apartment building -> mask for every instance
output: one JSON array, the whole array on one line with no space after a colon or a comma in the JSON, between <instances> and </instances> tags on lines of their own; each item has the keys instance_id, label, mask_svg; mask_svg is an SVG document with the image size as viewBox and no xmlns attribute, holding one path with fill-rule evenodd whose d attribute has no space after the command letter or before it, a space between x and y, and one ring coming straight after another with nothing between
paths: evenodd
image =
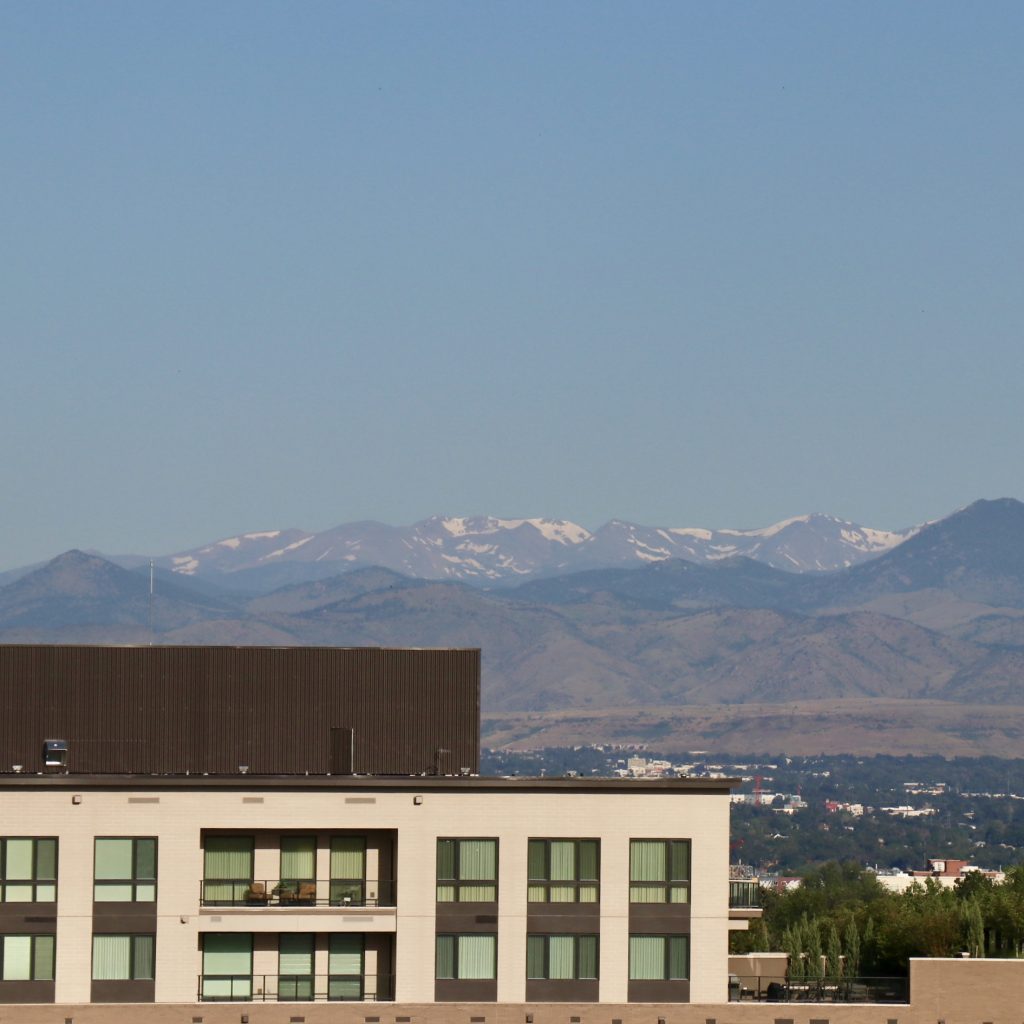
<instances>
[{"instance_id":1,"label":"apartment building","mask_svg":"<svg viewBox=\"0 0 1024 1024\"><path fill-rule=\"evenodd\" d=\"M728 827L730 779L481 779L479 768L479 651L39 647L0 647L0 974L0 1019L4 1004L133 1004L132 1020L163 1020L161 1006L186 1007L195 1021L221 1004L264 1005L355 1004L539 1004L720 1003L728 998L728 955L729 906Z\"/></svg>"}]
</instances>

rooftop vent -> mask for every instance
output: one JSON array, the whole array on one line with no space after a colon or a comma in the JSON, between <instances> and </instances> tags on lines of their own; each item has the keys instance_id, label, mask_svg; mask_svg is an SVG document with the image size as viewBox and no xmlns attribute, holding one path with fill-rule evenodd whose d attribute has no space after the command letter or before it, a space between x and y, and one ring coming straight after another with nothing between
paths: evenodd
<instances>
[{"instance_id":1,"label":"rooftop vent","mask_svg":"<svg viewBox=\"0 0 1024 1024\"><path fill-rule=\"evenodd\" d=\"M68 742L63 739L44 739L43 757L44 767L51 768L66 769L68 762Z\"/></svg>"}]
</instances>

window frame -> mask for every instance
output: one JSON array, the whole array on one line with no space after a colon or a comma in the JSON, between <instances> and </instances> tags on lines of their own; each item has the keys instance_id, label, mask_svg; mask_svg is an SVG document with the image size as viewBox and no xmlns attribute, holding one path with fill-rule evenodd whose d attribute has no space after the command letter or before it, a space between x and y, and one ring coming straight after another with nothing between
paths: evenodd
<instances>
[{"instance_id":1,"label":"window frame","mask_svg":"<svg viewBox=\"0 0 1024 1024\"><path fill-rule=\"evenodd\" d=\"M445 932L438 932L435 937L435 981L496 981L498 964L498 932L463 932L459 933ZM490 967L491 971L490 976L465 978L459 975L459 966L460 956L459 945L463 939L486 938L493 938L493 953ZM453 941L451 962L452 966L452 974L444 977L439 974L438 959L438 947L441 939L449 939Z\"/></svg>"},{"instance_id":2,"label":"window frame","mask_svg":"<svg viewBox=\"0 0 1024 1024\"><path fill-rule=\"evenodd\" d=\"M93 861L93 902L116 903L156 903L158 892L158 867L159 847L158 836L95 836L94 840ZM96 878L98 844L102 841L126 841L131 843L132 878L128 879L100 879ZM139 842L153 842L153 878L142 878L139 873ZM111 888L115 886L130 887L132 891L131 898L122 900L97 899L97 892L105 886ZM139 898L138 889L143 886L152 886L153 892L152 899Z\"/></svg>"},{"instance_id":3,"label":"window frame","mask_svg":"<svg viewBox=\"0 0 1024 1024\"><path fill-rule=\"evenodd\" d=\"M201 932L202 938L200 952L201 978L200 987L200 1001L207 1002L252 1001L254 985L254 965L255 937L260 932ZM219 940L226 938L238 940L243 937L247 939L248 971L225 974L208 973L207 953L222 955L224 950L208 950L208 944L212 936ZM226 983L229 987L229 994L210 991ZM231 955L238 955L239 950L233 950Z\"/></svg>"},{"instance_id":4,"label":"window frame","mask_svg":"<svg viewBox=\"0 0 1024 1024\"><path fill-rule=\"evenodd\" d=\"M436 902L445 904L454 903L496 903L498 899L499 858L500 852L498 838L485 836L473 837L438 836L436 843L436 860L435 864L436 884ZM461 874L462 844L470 842L482 843L487 842L492 843L494 848L494 877L490 879L462 879ZM440 865L441 843L454 843L453 869L454 878L442 878L440 874ZM485 900L469 900L461 898L463 889L478 889L486 887L493 888L493 897ZM443 899L440 895L442 887L453 889L452 899Z\"/></svg>"},{"instance_id":5,"label":"window frame","mask_svg":"<svg viewBox=\"0 0 1024 1024\"><path fill-rule=\"evenodd\" d=\"M201 843L203 859L202 894L201 905L212 906L233 906L244 905L254 882L256 837L253 831L203 833ZM211 840L215 842L223 840L247 840L248 850L248 878L236 877L212 877L207 874L208 866L209 845ZM218 891L218 887L227 890L223 893Z\"/></svg>"},{"instance_id":6,"label":"window frame","mask_svg":"<svg viewBox=\"0 0 1024 1024\"><path fill-rule=\"evenodd\" d=\"M93 939L91 957L91 981L104 983L113 982L143 981L155 981L156 957L156 936L154 932L123 933L103 933L93 933ZM96 963L96 940L105 938L129 938L129 952L128 956L129 974L128 978L99 978L95 977ZM151 959L148 976L136 976L136 947L138 939L152 939L151 950Z\"/></svg>"},{"instance_id":7,"label":"window frame","mask_svg":"<svg viewBox=\"0 0 1024 1024\"><path fill-rule=\"evenodd\" d=\"M48 903L57 901L57 886L59 871L59 841L57 836L21 836L13 835L0 837L0 903ZM11 879L7 878L8 864L8 844L11 840L32 842L32 858L31 879ZM53 879L39 879L39 842L53 842ZM28 900L9 900L8 895L8 886L31 887L32 897ZM53 899L39 899L39 887L53 887Z\"/></svg>"},{"instance_id":8,"label":"window frame","mask_svg":"<svg viewBox=\"0 0 1024 1024\"><path fill-rule=\"evenodd\" d=\"M313 1001L315 997L316 939L316 933L294 932L278 932L278 943L277 988L279 1001L300 1002ZM281 947L288 941L293 941L299 938L305 939L309 949L302 950L303 955L308 954L309 972L285 974L282 969L282 955L296 954L294 950L285 952ZM300 986L308 985L308 994L300 994ZM289 993L284 991L286 981L293 991Z\"/></svg>"},{"instance_id":9,"label":"window frame","mask_svg":"<svg viewBox=\"0 0 1024 1024\"><path fill-rule=\"evenodd\" d=\"M527 933L526 981L548 981L561 982L598 981L600 974L600 935L596 933L565 934ZM550 966L550 940L555 939L573 939L573 975L569 978L552 978ZM593 939L594 951L593 956L595 968L593 976L584 976L581 972L582 946L581 939ZM529 951L531 940L543 942L543 975L534 975L530 973L530 955Z\"/></svg>"},{"instance_id":10,"label":"window frame","mask_svg":"<svg viewBox=\"0 0 1024 1024\"><path fill-rule=\"evenodd\" d=\"M56 933L5 933L0 935L0 983L37 982L54 982L56 971ZM4 976L5 944L8 940L17 938L29 940L29 978L19 979L9 979ZM45 938L51 940L51 958L49 966L49 977L37 977L36 971L37 963L37 956L36 949L38 940Z\"/></svg>"},{"instance_id":11,"label":"window frame","mask_svg":"<svg viewBox=\"0 0 1024 1024\"><path fill-rule=\"evenodd\" d=\"M672 839L653 837L632 837L630 841L629 904L668 905L689 906L692 878L672 878L674 860L673 853L674 848L685 848L687 875L692 876L692 839ZM664 846L665 866L665 880L637 879L633 877L633 846L639 843L659 843ZM639 898L636 890L641 889L651 890L655 888L661 889L661 899ZM677 892L682 892L684 898L680 900L671 898Z\"/></svg>"},{"instance_id":12,"label":"window frame","mask_svg":"<svg viewBox=\"0 0 1024 1024\"><path fill-rule=\"evenodd\" d=\"M638 933L630 932L629 939L628 982L690 982L691 964L690 935L686 933ZM661 939L664 944L663 952L662 973L659 978L634 978L634 967L632 955L632 942L633 938L648 938ZM685 942L684 973L682 977L672 977L672 944L677 941Z\"/></svg>"},{"instance_id":13,"label":"window frame","mask_svg":"<svg viewBox=\"0 0 1024 1024\"><path fill-rule=\"evenodd\" d=\"M539 904L560 903L600 903L601 845L600 839L595 837L532 837L528 839L527 860L527 902ZM556 880L551 878L551 852L553 843L573 843L573 863L574 879ZM596 876L593 880L581 878L581 847L582 843L593 843L595 847ZM529 872L531 844L543 844L543 853L545 878L535 878ZM572 900L551 900L551 892L552 888L571 888L575 896ZM585 888L594 888L594 900L581 900L581 890ZM534 898L533 892L539 889L543 889L543 898Z\"/></svg>"}]
</instances>

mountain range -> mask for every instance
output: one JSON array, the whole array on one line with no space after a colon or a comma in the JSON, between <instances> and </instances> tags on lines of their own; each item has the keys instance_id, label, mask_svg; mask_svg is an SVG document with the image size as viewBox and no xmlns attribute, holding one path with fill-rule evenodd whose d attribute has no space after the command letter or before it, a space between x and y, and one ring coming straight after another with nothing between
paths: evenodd
<instances>
[{"instance_id":1,"label":"mountain range","mask_svg":"<svg viewBox=\"0 0 1024 1024\"><path fill-rule=\"evenodd\" d=\"M814 516L743 536L761 558L703 547L701 560L626 558L625 565L556 573L538 554L520 584L487 588L452 579L420 578L369 565L266 590L265 556L297 542L284 536L251 538L251 544L276 543L269 551L245 543L213 545L188 573L173 559L158 569L151 599L148 563L127 568L95 555L72 550L0 587L0 640L7 642L74 642L478 646L483 649L483 700L491 742L525 745L571 742L658 742L668 749L714 748L816 753L825 750L1024 754L1024 505L1012 499L979 502L889 543L871 559L829 572L782 570L765 561L796 550L797 528L817 526ZM452 538L489 536L483 530L501 531L493 540L520 570L527 569L526 540L579 551L600 535L549 521L427 520ZM524 546L512 555L509 538L521 534ZM243 593L241 578L261 582ZM321 533L292 551L321 543Z\"/></svg>"},{"instance_id":2,"label":"mountain range","mask_svg":"<svg viewBox=\"0 0 1024 1024\"><path fill-rule=\"evenodd\" d=\"M391 526L376 522L354 522L316 533L293 529L245 533L154 559L156 565L178 575L210 580L222 588L244 592L267 592L285 584L330 577L356 568L384 567L413 578L457 580L490 587L516 585L523 580L597 568L634 567L675 558L706 564L742 555L776 568L794 572L826 572L855 565L893 548L915 532L913 528L895 532L871 529L829 515L811 514L791 518L765 528L745 530L644 526L615 519L593 532L571 521L548 519L505 519L493 517L432 517L408 526ZM149 562L148 556L104 556L128 569Z\"/></svg>"}]
</instances>

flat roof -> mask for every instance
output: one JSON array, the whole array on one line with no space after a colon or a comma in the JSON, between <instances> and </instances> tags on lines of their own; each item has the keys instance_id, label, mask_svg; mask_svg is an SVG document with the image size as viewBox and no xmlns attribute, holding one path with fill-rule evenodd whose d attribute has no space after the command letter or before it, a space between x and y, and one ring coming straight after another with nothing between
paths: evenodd
<instances>
[{"instance_id":1,"label":"flat roof","mask_svg":"<svg viewBox=\"0 0 1024 1024\"><path fill-rule=\"evenodd\" d=\"M2 773L0 777L0 789L119 790L158 789L169 790L216 789L235 790L311 790L420 792L425 791L495 791L635 793L725 793L742 782L739 778L692 778L626 779L616 778L441 776L256 775L248 774L212 775L45 774Z\"/></svg>"}]
</instances>

